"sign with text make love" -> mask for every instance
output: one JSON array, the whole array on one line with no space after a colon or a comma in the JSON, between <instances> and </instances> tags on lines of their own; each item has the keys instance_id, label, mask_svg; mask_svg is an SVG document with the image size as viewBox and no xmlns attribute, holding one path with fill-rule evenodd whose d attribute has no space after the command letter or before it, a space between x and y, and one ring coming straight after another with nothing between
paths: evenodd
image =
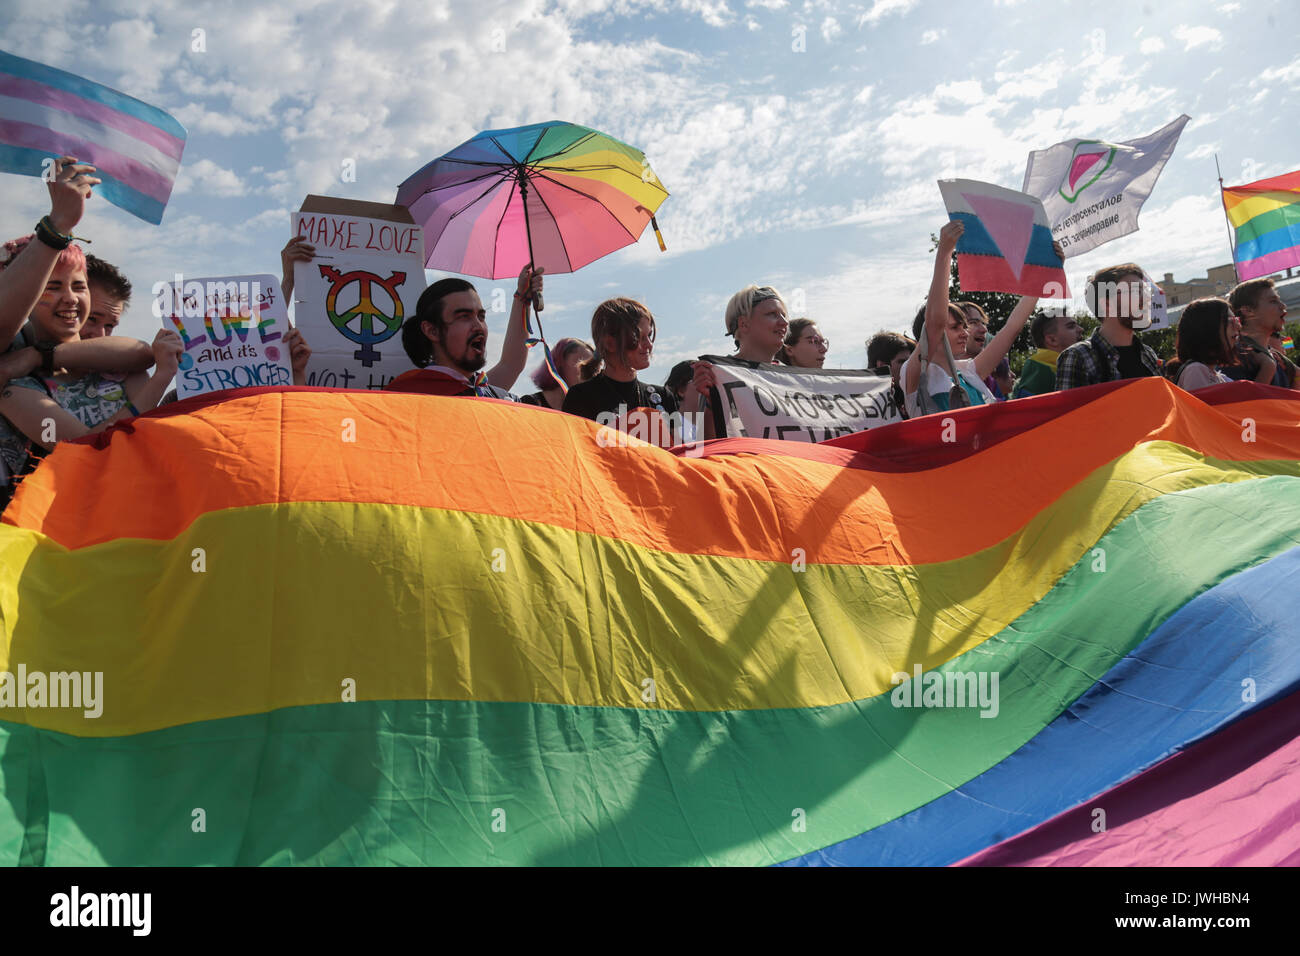
<instances>
[{"instance_id":1,"label":"sign with text make love","mask_svg":"<svg viewBox=\"0 0 1300 956\"><path fill-rule=\"evenodd\" d=\"M413 366L403 348L400 332L403 321L415 312L418 298L425 288L422 229L404 207L328 197L308 196L300 210L292 215L293 232L315 246L315 259L294 264L295 319L314 352L308 367L308 386L378 389Z\"/></svg>"}]
</instances>

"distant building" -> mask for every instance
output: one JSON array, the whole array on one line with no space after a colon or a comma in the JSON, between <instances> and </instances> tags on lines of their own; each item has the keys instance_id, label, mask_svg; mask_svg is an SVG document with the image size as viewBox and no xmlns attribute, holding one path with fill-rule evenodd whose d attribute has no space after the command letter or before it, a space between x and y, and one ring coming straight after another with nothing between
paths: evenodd
<instances>
[{"instance_id":1,"label":"distant building","mask_svg":"<svg viewBox=\"0 0 1300 956\"><path fill-rule=\"evenodd\" d=\"M1166 296L1168 307L1184 306L1196 299L1209 296L1226 296L1237 282L1233 265L1230 263L1208 269L1206 277L1191 279L1183 282L1175 281L1173 273L1165 272L1163 281L1159 283Z\"/></svg>"},{"instance_id":2,"label":"distant building","mask_svg":"<svg viewBox=\"0 0 1300 956\"><path fill-rule=\"evenodd\" d=\"M1196 278L1181 282L1174 280L1173 274L1167 272L1158 284L1166 296L1170 322L1176 324L1184 307L1196 299L1214 296L1226 298L1237 282L1233 265L1229 263L1208 269L1205 278ZM1289 313L1300 313L1300 268L1293 268L1284 272L1275 273L1272 277Z\"/></svg>"}]
</instances>

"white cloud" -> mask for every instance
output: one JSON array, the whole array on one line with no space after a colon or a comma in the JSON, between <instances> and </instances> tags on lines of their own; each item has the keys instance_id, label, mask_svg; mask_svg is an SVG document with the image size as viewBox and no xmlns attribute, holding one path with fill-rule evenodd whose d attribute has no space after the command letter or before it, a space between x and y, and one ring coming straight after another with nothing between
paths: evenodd
<instances>
[{"instance_id":1,"label":"white cloud","mask_svg":"<svg viewBox=\"0 0 1300 956\"><path fill-rule=\"evenodd\" d=\"M1014 73L999 71L994 73L994 80L998 85L996 95L999 100L1029 99L1036 100L1057 89L1065 71L1065 63L1059 59L1049 59L1028 69Z\"/></svg>"},{"instance_id":2,"label":"white cloud","mask_svg":"<svg viewBox=\"0 0 1300 956\"><path fill-rule=\"evenodd\" d=\"M1257 79L1257 82L1265 82L1280 81L1289 85L1300 85L1300 57L1298 57L1286 66L1266 69L1262 71Z\"/></svg>"},{"instance_id":3,"label":"white cloud","mask_svg":"<svg viewBox=\"0 0 1300 956\"><path fill-rule=\"evenodd\" d=\"M745 5L748 8L763 8L769 10L777 10L782 9L787 6L787 0L746 0Z\"/></svg>"},{"instance_id":4,"label":"white cloud","mask_svg":"<svg viewBox=\"0 0 1300 956\"><path fill-rule=\"evenodd\" d=\"M1161 52L1165 47L1164 41L1159 37L1150 37L1143 40L1140 45L1140 52L1145 55L1150 55Z\"/></svg>"},{"instance_id":5,"label":"white cloud","mask_svg":"<svg viewBox=\"0 0 1300 956\"><path fill-rule=\"evenodd\" d=\"M921 45L929 45L937 42L940 38L946 34L947 30L940 30L930 29L923 32L920 41Z\"/></svg>"},{"instance_id":6,"label":"white cloud","mask_svg":"<svg viewBox=\"0 0 1300 956\"><path fill-rule=\"evenodd\" d=\"M1187 159L1192 160L1203 159L1214 155L1219 148L1219 144L1215 143L1207 143L1197 147L1188 154Z\"/></svg>"},{"instance_id":7,"label":"white cloud","mask_svg":"<svg viewBox=\"0 0 1300 956\"><path fill-rule=\"evenodd\" d=\"M269 121L257 121L234 115L224 110L210 110L197 103L189 103L184 106L170 111L175 118L191 133L197 131L227 137L247 134L259 131L269 125Z\"/></svg>"},{"instance_id":8,"label":"white cloud","mask_svg":"<svg viewBox=\"0 0 1300 956\"><path fill-rule=\"evenodd\" d=\"M1216 8L1218 12L1226 16L1230 16L1240 11L1241 9L1241 4L1236 2L1229 2L1221 5Z\"/></svg>"},{"instance_id":9,"label":"white cloud","mask_svg":"<svg viewBox=\"0 0 1300 956\"><path fill-rule=\"evenodd\" d=\"M1173 37L1183 43L1185 51L1189 51L1202 47L1212 50L1220 49L1223 44L1223 37L1219 30L1206 26L1196 26L1178 25L1172 31Z\"/></svg>"},{"instance_id":10,"label":"white cloud","mask_svg":"<svg viewBox=\"0 0 1300 956\"><path fill-rule=\"evenodd\" d=\"M869 104L875 88L874 85L869 85L862 88L853 98L853 102L864 105Z\"/></svg>"},{"instance_id":11,"label":"white cloud","mask_svg":"<svg viewBox=\"0 0 1300 956\"><path fill-rule=\"evenodd\" d=\"M886 17L896 14L902 16L911 11L920 0L874 0L871 8L861 15L858 22L860 26L865 24L874 26Z\"/></svg>"},{"instance_id":12,"label":"white cloud","mask_svg":"<svg viewBox=\"0 0 1300 956\"><path fill-rule=\"evenodd\" d=\"M688 12L698 14L704 22L712 26L719 27L727 25L734 17L725 0L679 0L681 7Z\"/></svg>"},{"instance_id":13,"label":"white cloud","mask_svg":"<svg viewBox=\"0 0 1300 956\"><path fill-rule=\"evenodd\" d=\"M195 162L182 164L174 186L174 193L179 194L195 191L211 196L224 197L243 196L248 190L243 180L233 171L222 167L205 157Z\"/></svg>"},{"instance_id":14,"label":"white cloud","mask_svg":"<svg viewBox=\"0 0 1300 956\"><path fill-rule=\"evenodd\" d=\"M941 100L947 100L970 105L980 102L985 97L981 84L973 79L942 84L935 88L935 96Z\"/></svg>"},{"instance_id":15,"label":"white cloud","mask_svg":"<svg viewBox=\"0 0 1300 956\"><path fill-rule=\"evenodd\" d=\"M843 34L843 29L834 17L827 17L821 23L820 30L824 41L830 42Z\"/></svg>"}]
</instances>

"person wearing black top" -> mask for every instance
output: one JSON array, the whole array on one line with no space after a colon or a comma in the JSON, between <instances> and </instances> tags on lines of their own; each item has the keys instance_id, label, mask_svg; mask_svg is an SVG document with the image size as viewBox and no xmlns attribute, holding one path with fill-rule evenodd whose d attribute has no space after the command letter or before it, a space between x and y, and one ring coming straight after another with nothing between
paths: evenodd
<instances>
[{"instance_id":1,"label":"person wearing black top","mask_svg":"<svg viewBox=\"0 0 1300 956\"><path fill-rule=\"evenodd\" d=\"M672 414L678 410L676 397L665 387L638 381L637 372L649 367L655 333L655 323L652 315L644 305L632 299L616 298L602 303L594 312L592 320L592 338L597 356L587 365L600 370L587 380L571 387L563 403L562 411L593 420L600 420L600 416L611 415L622 421L636 408L655 409L664 414Z\"/></svg>"}]
</instances>

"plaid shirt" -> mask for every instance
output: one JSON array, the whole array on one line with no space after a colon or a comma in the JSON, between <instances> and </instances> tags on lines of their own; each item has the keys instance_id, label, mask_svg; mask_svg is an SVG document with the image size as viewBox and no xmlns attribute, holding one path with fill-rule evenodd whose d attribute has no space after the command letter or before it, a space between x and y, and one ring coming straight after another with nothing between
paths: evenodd
<instances>
[{"instance_id":1,"label":"plaid shirt","mask_svg":"<svg viewBox=\"0 0 1300 956\"><path fill-rule=\"evenodd\" d=\"M1057 389L1062 390L1091 385L1120 379L1118 350L1097 329L1089 340L1079 342L1062 351L1057 361L1056 375ZM1160 372L1159 360L1155 352L1148 346L1140 342L1135 334L1134 343L1139 345L1141 362L1148 376L1158 376ZM1108 366L1104 370L1099 361L1103 356Z\"/></svg>"}]
</instances>

